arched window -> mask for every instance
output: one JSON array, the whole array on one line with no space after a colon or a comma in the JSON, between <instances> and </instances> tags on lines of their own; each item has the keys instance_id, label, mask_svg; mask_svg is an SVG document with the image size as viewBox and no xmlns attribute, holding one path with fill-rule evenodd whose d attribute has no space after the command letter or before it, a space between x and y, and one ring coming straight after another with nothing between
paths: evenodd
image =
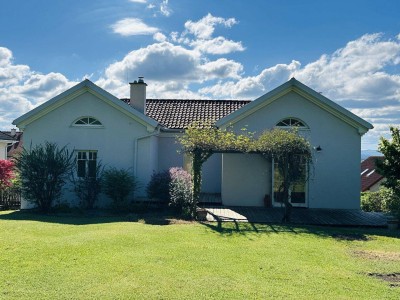
<instances>
[{"instance_id":1,"label":"arched window","mask_svg":"<svg viewBox=\"0 0 400 300\"><path fill-rule=\"evenodd\" d=\"M291 127L295 127L299 128L308 129L309 127L302 121L298 119L294 118L285 118L277 123L276 126L277 127L285 127L283 128Z\"/></svg>"},{"instance_id":2,"label":"arched window","mask_svg":"<svg viewBox=\"0 0 400 300\"><path fill-rule=\"evenodd\" d=\"M102 123L97 119L93 117L81 117L73 123L73 125L78 126L102 126Z\"/></svg>"}]
</instances>

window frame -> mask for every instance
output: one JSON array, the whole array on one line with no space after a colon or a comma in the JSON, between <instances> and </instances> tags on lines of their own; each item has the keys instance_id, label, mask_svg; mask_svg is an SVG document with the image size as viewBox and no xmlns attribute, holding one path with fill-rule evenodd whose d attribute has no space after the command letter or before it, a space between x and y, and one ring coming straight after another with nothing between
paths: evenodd
<instances>
[{"instance_id":1,"label":"window frame","mask_svg":"<svg viewBox=\"0 0 400 300\"><path fill-rule=\"evenodd\" d=\"M97 118L92 116L81 116L73 121L71 126L75 127L92 128L104 128L104 126L102 122ZM88 120L87 123L78 124L76 123L83 120L86 119ZM94 124L92 123L97 122L101 124ZM92 119L95 121L90 122L90 119Z\"/></svg>"},{"instance_id":2,"label":"window frame","mask_svg":"<svg viewBox=\"0 0 400 300\"><path fill-rule=\"evenodd\" d=\"M96 171L98 159L98 151L96 150L76 150L76 176L79 178L84 178L88 177L92 178L96 177ZM80 162L84 162L83 167L84 165L84 175L81 174L82 170L80 164ZM94 169L92 169L93 167L93 161L94 163Z\"/></svg>"},{"instance_id":3,"label":"window frame","mask_svg":"<svg viewBox=\"0 0 400 300\"><path fill-rule=\"evenodd\" d=\"M283 129L296 128L299 130L310 130L310 127L302 120L298 118L294 117L286 117L281 119L276 123L275 127L278 128ZM287 120L291 120L289 121L289 125L278 125L279 123L284 122ZM302 126L294 125L292 125L292 121L295 121L302 124Z\"/></svg>"}]
</instances>

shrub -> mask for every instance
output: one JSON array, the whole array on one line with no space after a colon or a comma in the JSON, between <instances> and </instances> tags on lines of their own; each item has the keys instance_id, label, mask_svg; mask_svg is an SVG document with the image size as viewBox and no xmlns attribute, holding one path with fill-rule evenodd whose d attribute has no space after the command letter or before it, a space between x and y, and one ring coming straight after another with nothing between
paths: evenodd
<instances>
[{"instance_id":1,"label":"shrub","mask_svg":"<svg viewBox=\"0 0 400 300\"><path fill-rule=\"evenodd\" d=\"M73 154L70 154L66 147L59 148L55 143L45 142L45 145L40 144L28 150L24 148L19 157L15 158L15 165L20 175L22 192L25 199L37 205L39 209L46 212L51 208L53 201L60 197L62 189L74 165Z\"/></svg>"},{"instance_id":2,"label":"shrub","mask_svg":"<svg viewBox=\"0 0 400 300\"><path fill-rule=\"evenodd\" d=\"M129 194L133 193L138 190L139 186L137 179L128 172L128 170L122 169L111 168L103 172L103 189L105 194L112 199L114 208L122 208L126 203L127 198Z\"/></svg>"},{"instance_id":3,"label":"shrub","mask_svg":"<svg viewBox=\"0 0 400 300\"><path fill-rule=\"evenodd\" d=\"M372 212L380 212L384 210L385 205L381 194L378 190L377 192L362 192L361 195L361 208L363 211Z\"/></svg>"},{"instance_id":4,"label":"shrub","mask_svg":"<svg viewBox=\"0 0 400 300\"><path fill-rule=\"evenodd\" d=\"M192 214L192 209L194 199L193 196L193 187L191 175L186 171L181 168L174 167L169 170L171 181L169 186L170 202L171 206L176 207L183 217L192 218L196 217Z\"/></svg>"},{"instance_id":5,"label":"shrub","mask_svg":"<svg viewBox=\"0 0 400 300\"><path fill-rule=\"evenodd\" d=\"M14 169L14 164L12 161L6 160L0 160L0 190L3 191L12 186L13 184L13 179L15 178Z\"/></svg>"},{"instance_id":6,"label":"shrub","mask_svg":"<svg viewBox=\"0 0 400 300\"><path fill-rule=\"evenodd\" d=\"M361 195L361 206L362 210L367 211L387 212L392 214L400 218L400 197L395 194L392 189L382 187L376 192L363 192Z\"/></svg>"},{"instance_id":7,"label":"shrub","mask_svg":"<svg viewBox=\"0 0 400 300\"><path fill-rule=\"evenodd\" d=\"M103 168L99 161L96 166L95 172L94 176L90 176L87 174L83 177L75 177L76 169L73 173L71 180L74 186L73 189L75 193L80 200L80 207L87 209L92 209L97 200L99 195L101 191L102 184Z\"/></svg>"},{"instance_id":8,"label":"shrub","mask_svg":"<svg viewBox=\"0 0 400 300\"><path fill-rule=\"evenodd\" d=\"M166 170L164 171L156 173L154 171L146 188L146 190L147 194L149 198L154 199L169 203L170 201L170 195L169 190L171 179L170 171Z\"/></svg>"},{"instance_id":9,"label":"shrub","mask_svg":"<svg viewBox=\"0 0 400 300\"><path fill-rule=\"evenodd\" d=\"M400 219L400 196L395 193L392 189L384 189L385 199L385 205L384 210L390 213L394 216Z\"/></svg>"}]
</instances>

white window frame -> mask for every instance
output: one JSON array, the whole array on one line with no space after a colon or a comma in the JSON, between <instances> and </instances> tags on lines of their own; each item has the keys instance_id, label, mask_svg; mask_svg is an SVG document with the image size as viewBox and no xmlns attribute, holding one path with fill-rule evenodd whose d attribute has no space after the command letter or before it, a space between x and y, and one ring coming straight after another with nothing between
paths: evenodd
<instances>
[{"instance_id":1,"label":"white window frame","mask_svg":"<svg viewBox=\"0 0 400 300\"><path fill-rule=\"evenodd\" d=\"M97 118L92 116L82 116L73 121L72 126L75 127L94 128L104 128L104 126L101 121ZM87 119L87 123L82 124L78 124L76 123L80 121L86 119ZM101 124L94 124L92 123L97 122ZM95 121L90 121L90 119L92 119Z\"/></svg>"},{"instance_id":2,"label":"white window frame","mask_svg":"<svg viewBox=\"0 0 400 300\"><path fill-rule=\"evenodd\" d=\"M98 155L98 151L96 150L76 150L76 174L78 178L83 178L87 176L89 176L90 171L88 170L92 167L90 162L95 162L94 166L97 167ZM80 162L84 162L84 175L83 177L80 173ZM93 171L96 172L96 170Z\"/></svg>"}]
</instances>

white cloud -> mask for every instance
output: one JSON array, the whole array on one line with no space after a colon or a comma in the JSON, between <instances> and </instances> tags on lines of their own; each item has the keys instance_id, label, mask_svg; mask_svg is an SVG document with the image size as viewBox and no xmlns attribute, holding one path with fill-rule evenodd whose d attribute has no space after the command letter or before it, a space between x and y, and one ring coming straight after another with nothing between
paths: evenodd
<instances>
[{"instance_id":1,"label":"white cloud","mask_svg":"<svg viewBox=\"0 0 400 300\"><path fill-rule=\"evenodd\" d=\"M167 17L169 17L171 15L172 11L169 7L168 4L168 0L163 0L160 5L160 10L161 14Z\"/></svg>"},{"instance_id":2,"label":"white cloud","mask_svg":"<svg viewBox=\"0 0 400 300\"><path fill-rule=\"evenodd\" d=\"M163 42L167 40L167 37L163 34L159 32L158 32L153 35L153 39L158 42Z\"/></svg>"},{"instance_id":3,"label":"white cloud","mask_svg":"<svg viewBox=\"0 0 400 300\"><path fill-rule=\"evenodd\" d=\"M68 80L65 76L59 73L53 73L43 74L33 71L26 65L14 64L11 50L0 46L0 129L5 130L11 128L11 121L44 102L48 100L77 83Z\"/></svg>"},{"instance_id":4,"label":"white cloud","mask_svg":"<svg viewBox=\"0 0 400 300\"><path fill-rule=\"evenodd\" d=\"M148 1L146 0L129 0L130 2L139 3L145 3Z\"/></svg>"},{"instance_id":5,"label":"white cloud","mask_svg":"<svg viewBox=\"0 0 400 300\"><path fill-rule=\"evenodd\" d=\"M201 51L205 53L212 54L227 54L233 52L239 51L243 51L246 49L242 46L242 42L237 42L230 40L225 39L225 38L220 36L216 38L208 40L197 40L190 43L190 45Z\"/></svg>"},{"instance_id":6,"label":"white cloud","mask_svg":"<svg viewBox=\"0 0 400 300\"><path fill-rule=\"evenodd\" d=\"M210 39L215 29L215 25L222 25L229 28L238 23L234 18L225 19L221 17L214 17L210 13L198 21L194 22L190 20L185 23L185 27L188 33L192 34L201 39Z\"/></svg>"},{"instance_id":7,"label":"white cloud","mask_svg":"<svg viewBox=\"0 0 400 300\"><path fill-rule=\"evenodd\" d=\"M158 30L158 28L149 26L142 21L141 19L135 18L126 18L116 22L115 24L111 25L111 27L115 33L119 34L123 36L144 35L148 35L156 33Z\"/></svg>"}]
</instances>

